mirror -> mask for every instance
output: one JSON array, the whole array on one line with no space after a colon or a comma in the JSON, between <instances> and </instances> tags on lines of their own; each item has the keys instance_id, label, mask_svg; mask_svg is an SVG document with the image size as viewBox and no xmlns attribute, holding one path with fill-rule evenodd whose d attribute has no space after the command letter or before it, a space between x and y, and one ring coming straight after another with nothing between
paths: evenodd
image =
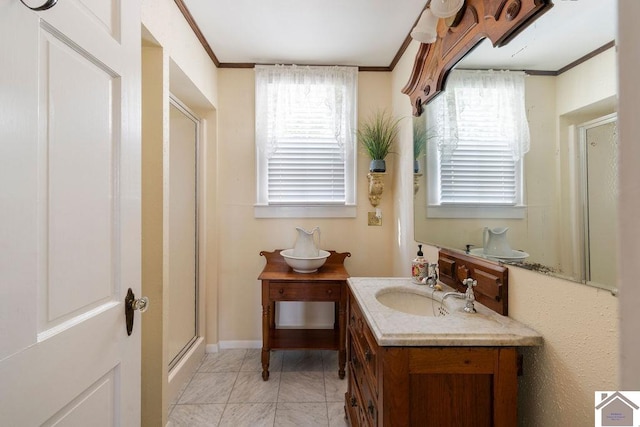
<instances>
[{"instance_id":1,"label":"mirror","mask_svg":"<svg viewBox=\"0 0 640 427\"><path fill-rule=\"evenodd\" d=\"M558 0L552 8L505 46L494 49L486 39L459 62L454 69L511 70L525 70L525 107L530 133L530 151L523 157L521 217L507 218L490 210L468 216L483 216L479 218L464 218L435 214L433 197L437 180L433 177L438 165L433 163L441 154L432 139L428 139L426 153L418 156L418 172L414 174L414 212L416 241L441 247L466 251L468 244L470 254L485 257L484 228L508 227L506 237L510 248L527 254L525 259L515 252L513 257L487 257L493 260L606 289L616 292L617 166L616 105L617 75L614 41L617 21L615 3L590 0L575 2ZM430 129L428 109L433 106L432 102L423 107L428 112L414 119L414 129Z\"/></svg>"}]
</instances>

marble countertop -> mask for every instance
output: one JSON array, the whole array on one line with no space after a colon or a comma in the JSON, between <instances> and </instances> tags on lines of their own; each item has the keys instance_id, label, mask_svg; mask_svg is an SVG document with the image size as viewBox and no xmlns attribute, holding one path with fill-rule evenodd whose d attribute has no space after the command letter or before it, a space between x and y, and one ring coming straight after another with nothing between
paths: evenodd
<instances>
[{"instance_id":1,"label":"marble countertop","mask_svg":"<svg viewBox=\"0 0 640 427\"><path fill-rule=\"evenodd\" d=\"M362 310L368 324L380 346L540 346L543 341L542 336L527 326L510 318L496 313L476 301L475 306L477 313L467 313L463 311L465 300L449 297L442 303L442 296L453 289L441 283L444 291L437 291L427 286L414 284L410 278L390 278L350 277L347 283ZM407 314L387 307L377 300L376 295L396 290L427 296L433 299L433 309L437 312L441 304L448 311L448 315L436 317Z\"/></svg>"}]
</instances>

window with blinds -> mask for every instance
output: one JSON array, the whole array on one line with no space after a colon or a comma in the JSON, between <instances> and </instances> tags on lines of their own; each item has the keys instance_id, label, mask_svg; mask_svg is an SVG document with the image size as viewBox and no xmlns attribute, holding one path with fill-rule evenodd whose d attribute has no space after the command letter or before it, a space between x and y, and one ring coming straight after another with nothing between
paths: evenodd
<instances>
[{"instance_id":1,"label":"window with blinds","mask_svg":"<svg viewBox=\"0 0 640 427\"><path fill-rule=\"evenodd\" d=\"M323 101L324 87L317 86L310 88L307 94L308 98L284 118L281 131L275 142L276 148L268 160L268 200L269 204L345 203L345 157L343 147L338 143L334 132L336 119L331 110Z\"/></svg>"},{"instance_id":2,"label":"window with blinds","mask_svg":"<svg viewBox=\"0 0 640 427\"><path fill-rule=\"evenodd\" d=\"M482 97L475 89L457 89L465 99L465 108L458 113L457 131L458 135L457 147L450 154L439 156L440 194L440 204L482 205L502 205L513 206L521 203L520 179L522 162L514 160L511 142L505 127L509 124L504 122L505 116L497 114L491 101L496 98L484 92Z\"/></svg>"},{"instance_id":3,"label":"window with blinds","mask_svg":"<svg viewBox=\"0 0 640 427\"><path fill-rule=\"evenodd\" d=\"M257 200L255 211L256 217L355 217L355 187L356 152L355 148L357 88L357 67L276 66L256 66L256 136Z\"/></svg>"},{"instance_id":4,"label":"window with blinds","mask_svg":"<svg viewBox=\"0 0 640 427\"><path fill-rule=\"evenodd\" d=\"M525 213L522 178L523 174L523 156L528 150L529 135L524 106L524 75L502 72L459 71L452 73L446 92L427 106L427 128L432 138L428 139L427 156L428 217L453 218L523 218Z\"/></svg>"}]
</instances>

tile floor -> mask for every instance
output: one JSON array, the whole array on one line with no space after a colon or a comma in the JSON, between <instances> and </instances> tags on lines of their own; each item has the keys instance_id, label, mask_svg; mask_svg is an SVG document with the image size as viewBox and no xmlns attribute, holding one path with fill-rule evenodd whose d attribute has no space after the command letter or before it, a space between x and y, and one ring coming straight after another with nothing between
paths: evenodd
<instances>
[{"instance_id":1,"label":"tile floor","mask_svg":"<svg viewBox=\"0 0 640 427\"><path fill-rule=\"evenodd\" d=\"M233 349L205 355L199 367L191 379L183 388L169 408L169 427L231 426L235 427L254 426L298 427L313 426L348 426L343 410L344 395L347 389L347 379L339 380L336 351L272 351L270 362L270 379L264 382L261 375L260 349Z\"/></svg>"}]
</instances>

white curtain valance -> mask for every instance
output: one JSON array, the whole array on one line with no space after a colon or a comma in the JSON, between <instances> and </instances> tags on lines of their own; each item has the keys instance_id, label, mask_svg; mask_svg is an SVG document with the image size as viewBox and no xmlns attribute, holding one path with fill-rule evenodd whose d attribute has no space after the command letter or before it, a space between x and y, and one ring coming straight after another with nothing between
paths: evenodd
<instances>
[{"instance_id":1,"label":"white curtain valance","mask_svg":"<svg viewBox=\"0 0 640 427\"><path fill-rule=\"evenodd\" d=\"M458 131L461 125L462 116L465 110L473 108L492 115L491 122L499 123L501 135L510 141L510 149L514 161L519 161L530 149L530 136L525 107L525 76L524 72L502 71L480 71L454 70L449 75L447 82L446 90L430 104L427 110L429 125L442 158L448 159L456 149L459 140Z\"/></svg>"},{"instance_id":2,"label":"white curtain valance","mask_svg":"<svg viewBox=\"0 0 640 427\"><path fill-rule=\"evenodd\" d=\"M334 139L343 150L343 156L348 155L347 151L353 150L353 141L355 133L355 117L357 97L357 67L277 65L271 66L259 66L255 66L256 85L256 146L267 158L271 158L277 149L279 141L289 137L296 125L293 121L302 116L307 117L307 127L312 126L308 118L315 117L323 123L318 123L318 129L322 126L324 133L328 127Z\"/></svg>"}]
</instances>

